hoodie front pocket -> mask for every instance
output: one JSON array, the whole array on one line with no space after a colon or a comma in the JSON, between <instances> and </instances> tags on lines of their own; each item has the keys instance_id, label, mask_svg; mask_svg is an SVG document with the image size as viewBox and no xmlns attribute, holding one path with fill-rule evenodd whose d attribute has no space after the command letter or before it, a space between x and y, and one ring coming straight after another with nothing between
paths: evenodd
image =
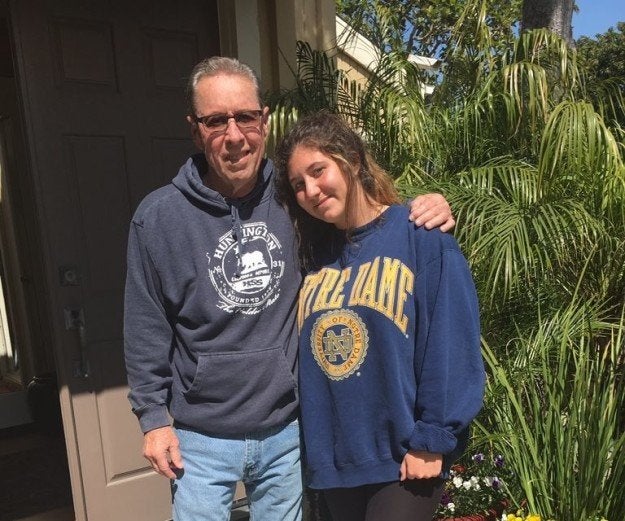
<instances>
[{"instance_id":1,"label":"hoodie front pocket","mask_svg":"<svg viewBox=\"0 0 625 521\"><path fill-rule=\"evenodd\" d=\"M275 403L286 395L293 392L296 386L295 380L286 360L283 350L280 346L261 350L221 353L208 353L199 357L195 377L190 388L184 394L188 401L217 404L229 403L229 407L243 407L248 408L251 404L262 409L274 407Z\"/></svg>"}]
</instances>

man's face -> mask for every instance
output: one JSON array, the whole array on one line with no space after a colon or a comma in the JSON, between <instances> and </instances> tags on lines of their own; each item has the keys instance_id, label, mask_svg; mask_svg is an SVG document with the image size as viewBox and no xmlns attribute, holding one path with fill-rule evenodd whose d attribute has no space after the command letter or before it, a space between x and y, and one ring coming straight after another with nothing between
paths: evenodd
<instances>
[{"instance_id":1,"label":"man's face","mask_svg":"<svg viewBox=\"0 0 625 521\"><path fill-rule=\"evenodd\" d=\"M229 197L242 197L251 191L255 185L259 167L265 151L265 140L268 128L268 108L260 107L254 84L245 76L230 74L219 74L215 76L201 78L195 89L195 117L200 118L215 116L204 121L226 122L225 128L212 128L210 123L206 125L189 116L188 120L191 125L195 143L205 154L209 168L205 183L223 195ZM258 123L251 126L244 120L245 110L253 113L262 109Z\"/></svg>"}]
</instances>

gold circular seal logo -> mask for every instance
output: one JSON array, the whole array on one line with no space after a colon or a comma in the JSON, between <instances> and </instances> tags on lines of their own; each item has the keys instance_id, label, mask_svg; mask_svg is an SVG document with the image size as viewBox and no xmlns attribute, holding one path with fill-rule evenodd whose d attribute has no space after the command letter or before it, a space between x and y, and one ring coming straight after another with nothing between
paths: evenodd
<instances>
[{"instance_id":1,"label":"gold circular seal logo","mask_svg":"<svg viewBox=\"0 0 625 521\"><path fill-rule=\"evenodd\" d=\"M334 310L325 313L317 318L312 328L310 340L314 357L317 363L330 379L340 380L348 377L356 371L364 361L368 345L368 334L362 319L351 310Z\"/></svg>"}]
</instances>

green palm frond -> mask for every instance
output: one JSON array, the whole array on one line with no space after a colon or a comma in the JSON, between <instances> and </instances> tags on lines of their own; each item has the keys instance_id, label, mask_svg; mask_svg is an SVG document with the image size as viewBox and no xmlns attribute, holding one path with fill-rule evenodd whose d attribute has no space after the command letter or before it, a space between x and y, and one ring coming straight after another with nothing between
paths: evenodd
<instances>
[{"instance_id":1,"label":"green palm frond","mask_svg":"<svg viewBox=\"0 0 625 521\"><path fill-rule=\"evenodd\" d=\"M512 132L517 132L525 119L525 114L528 113L528 124L530 132L537 132L547 119L549 109L548 104L548 94L549 90L546 71L543 67L538 64L526 61L512 63L503 68L504 97L508 102L506 106Z\"/></svg>"},{"instance_id":2,"label":"green palm frond","mask_svg":"<svg viewBox=\"0 0 625 521\"><path fill-rule=\"evenodd\" d=\"M352 115L363 132L371 149L381 164L395 174L394 165L401 165L412 159L423 155L431 146L431 136L427 131L429 118L421 90L422 86L420 73L413 64L400 57L391 55L382 59L375 75L375 80L370 82L358 101L358 110Z\"/></svg>"},{"instance_id":3,"label":"green palm frond","mask_svg":"<svg viewBox=\"0 0 625 521\"><path fill-rule=\"evenodd\" d=\"M577 200L556 198L549 201L542 196L536 169L530 165L502 159L490 165L473 169L458 176L456 187L449 187L450 200L458 205L459 239L477 271L483 273L490 286L487 296L489 301L508 298L516 292L522 291L525 286L550 275L553 270L565 264L569 258L569 244L576 244L580 250L589 250L604 232L603 224L596 219Z\"/></svg>"},{"instance_id":4,"label":"green palm frond","mask_svg":"<svg viewBox=\"0 0 625 521\"><path fill-rule=\"evenodd\" d=\"M622 201L625 178L623 174L623 161L616 139L589 102L574 102L566 101L555 107L545 127L539 158L538 169L541 179L541 184L545 189L571 193L575 191L597 212L605 210L616 197Z\"/></svg>"},{"instance_id":5,"label":"green palm frond","mask_svg":"<svg viewBox=\"0 0 625 521\"><path fill-rule=\"evenodd\" d=\"M552 73L552 77L568 92L574 91L579 83L579 72L574 51L569 48L566 41L555 33L545 29L537 29L523 32L517 41L512 58L512 62L526 61L539 64Z\"/></svg>"}]
</instances>

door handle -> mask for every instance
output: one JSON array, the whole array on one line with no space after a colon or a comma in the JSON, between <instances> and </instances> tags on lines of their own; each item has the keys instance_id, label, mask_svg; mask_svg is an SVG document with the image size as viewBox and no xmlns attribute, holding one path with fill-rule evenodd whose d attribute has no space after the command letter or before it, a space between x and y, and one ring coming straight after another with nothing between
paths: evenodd
<instances>
[{"instance_id":1,"label":"door handle","mask_svg":"<svg viewBox=\"0 0 625 521\"><path fill-rule=\"evenodd\" d=\"M73 376L77 378L88 378L90 374L89 362L87 356L87 342L84 312L83 308L64 308L64 312L65 326L66 330L75 330L78 334L80 359L73 361Z\"/></svg>"}]
</instances>

